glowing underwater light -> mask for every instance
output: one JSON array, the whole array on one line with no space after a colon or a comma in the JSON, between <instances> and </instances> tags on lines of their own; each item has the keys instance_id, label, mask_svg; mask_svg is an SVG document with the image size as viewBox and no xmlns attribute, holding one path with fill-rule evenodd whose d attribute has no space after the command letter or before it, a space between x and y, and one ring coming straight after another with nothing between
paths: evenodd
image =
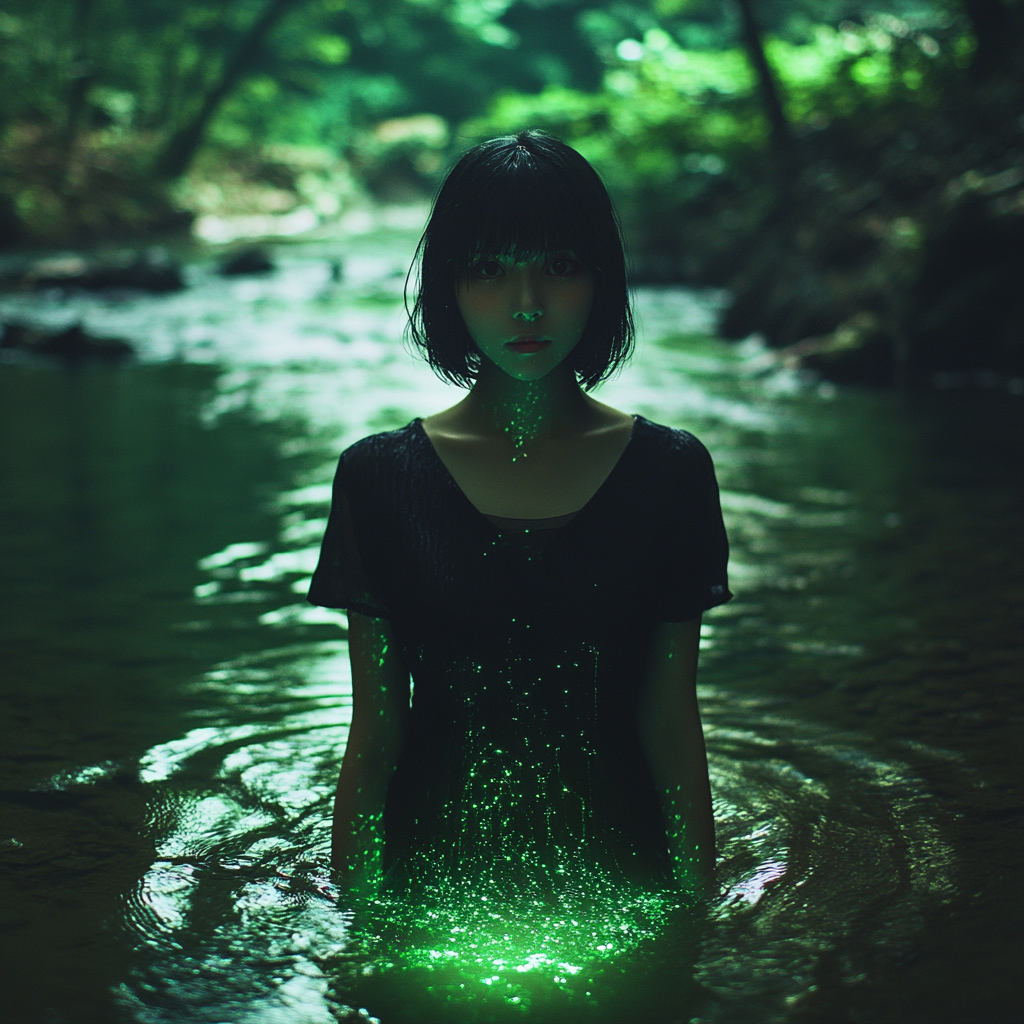
<instances>
[{"instance_id":1,"label":"glowing underwater light","mask_svg":"<svg viewBox=\"0 0 1024 1024\"><path fill-rule=\"evenodd\" d=\"M673 915L687 906L686 896L676 890L653 891L596 876L585 886L545 899L523 895L473 892L467 884L432 890L412 899L406 894L382 892L367 909L368 930L361 932L356 926L356 941L366 956L367 967L375 976L403 974L416 975L427 989L444 993L447 1000L498 999L511 1007L528 1008L532 998L554 988L572 998L589 1002L595 973L662 935Z\"/></svg>"}]
</instances>

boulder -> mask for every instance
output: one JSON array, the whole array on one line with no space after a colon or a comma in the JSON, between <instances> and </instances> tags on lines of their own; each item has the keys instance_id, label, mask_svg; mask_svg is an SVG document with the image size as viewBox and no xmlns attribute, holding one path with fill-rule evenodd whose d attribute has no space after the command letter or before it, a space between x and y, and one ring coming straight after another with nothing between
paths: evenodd
<instances>
[{"instance_id":1,"label":"boulder","mask_svg":"<svg viewBox=\"0 0 1024 1024\"><path fill-rule=\"evenodd\" d=\"M92 262L80 257L42 261L31 267L22 282L37 289L59 288L95 291L130 290L160 294L182 290L185 284L178 266L140 253L126 262Z\"/></svg>"},{"instance_id":2,"label":"boulder","mask_svg":"<svg viewBox=\"0 0 1024 1024\"><path fill-rule=\"evenodd\" d=\"M266 247L253 245L243 247L234 251L225 258L220 265L219 271L222 276L246 276L266 274L273 272L276 268L270 252Z\"/></svg>"},{"instance_id":3,"label":"boulder","mask_svg":"<svg viewBox=\"0 0 1024 1024\"><path fill-rule=\"evenodd\" d=\"M121 339L92 337L79 325L74 325L64 331L53 333L17 323L3 323L0 338L0 348L9 351L20 351L27 355L36 355L52 358L68 365L80 365L86 362L98 362L110 364L119 364L127 361L135 355L133 345Z\"/></svg>"}]
</instances>

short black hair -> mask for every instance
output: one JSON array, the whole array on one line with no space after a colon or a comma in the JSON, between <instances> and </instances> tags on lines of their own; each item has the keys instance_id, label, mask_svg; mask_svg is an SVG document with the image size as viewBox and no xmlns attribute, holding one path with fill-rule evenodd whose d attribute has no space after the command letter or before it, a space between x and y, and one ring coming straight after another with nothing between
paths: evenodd
<instances>
[{"instance_id":1,"label":"short black hair","mask_svg":"<svg viewBox=\"0 0 1024 1024\"><path fill-rule=\"evenodd\" d=\"M584 157L563 142L535 129L481 143L465 153L448 173L437 194L406 284L418 266L416 299L410 312L407 336L442 379L469 388L479 373L482 357L471 338L456 304L457 281L483 256L501 256L523 261L567 249L594 275L594 301L583 335L568 359L581 385L588 390L609 376L626 361L632 349L635 333L627 285L625 258L617 216L602 180Z\"/></svg>"}]
</instances>

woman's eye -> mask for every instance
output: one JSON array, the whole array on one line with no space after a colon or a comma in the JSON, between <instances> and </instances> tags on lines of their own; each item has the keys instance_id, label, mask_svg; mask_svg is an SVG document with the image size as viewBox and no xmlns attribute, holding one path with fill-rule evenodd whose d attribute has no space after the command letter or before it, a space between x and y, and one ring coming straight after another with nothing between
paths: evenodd
<instances>
[{"instance_id":1,"label":"woman's eye","mask_svg":"<svg viewBox=\"0 0 1024 1024\"><path fill-rule=\"evenodd\" d=\"M577 261L570 258L566 257L552 260L548 263L547 272L555 276L566 276L577 270L579 265Z\"/></svg>"},{"instance_id":2,"label":"woman's eye","mask_svg":"<svg viewBox=\"0 0 1024 1024\"><path fill-rule=\"evenodd\" d=\"M487 260L479 262L474 269L477 275L483 278L490 279L497 278L503 274L503 269L500 263L496 260Z\"/></svg>"}]
</instances>

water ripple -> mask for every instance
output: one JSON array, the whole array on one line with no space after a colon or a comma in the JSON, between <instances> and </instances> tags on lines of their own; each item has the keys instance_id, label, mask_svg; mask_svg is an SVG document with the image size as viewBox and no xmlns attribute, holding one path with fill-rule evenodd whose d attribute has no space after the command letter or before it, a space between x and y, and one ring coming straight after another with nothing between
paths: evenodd
<instances>
[{"instance_id":1,"label":"water ripple","mask_svg":"<svg viewBox=\"0 0 1024 1024\"><path fill-rule=\"evenodd\" d=\"M420 973L373 982L359 970L381 970L353 944L353 921L328 872L330 801L346 733L348 678L344 642L287 646L236 660L210 671L198 687L219 694L223 720L153 749L144 761L150 784L151 824L157 834L158 858L133 894L124 921L146 948L158 952L121 993L137 1020L156 1021L286 1020L276 1015L302 1012L303 1019L328 1021L370 995L385 1003L385 1024L415 1019L431 1001ZM822 958L834 954L851 981L864 971L867 958L908 948L925 908L950 897L954 857L927 811L930 794L906 764L873 753L865 739L780 717L765 703L716 687L701 687L719 834L721 894L710 909L702 955L693 962L703 1021L761 1024L783 1019L811 988ZM639 975L656 970L665 948L632 960L630 982L608 975L603 1003L573 990L574 978L537 954L511 997L485 971L470 1003L498 1021L526 992L541 1020L544 1006L573 1020L613 1020L603 1014ZM153 973L180 980L156 1000ZM400 994L422 1000L412 1016L403 1016ZM256 702L265 722L236 721Z\"/></svg>"}]
</instances>

